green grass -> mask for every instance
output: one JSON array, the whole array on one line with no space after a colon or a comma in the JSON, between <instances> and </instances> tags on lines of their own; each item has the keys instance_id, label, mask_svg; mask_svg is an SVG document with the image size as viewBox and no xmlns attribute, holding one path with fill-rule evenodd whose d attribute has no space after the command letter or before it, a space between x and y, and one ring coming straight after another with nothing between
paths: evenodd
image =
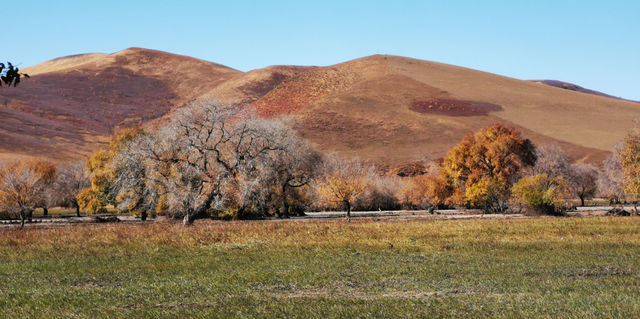
<instances>
[{"instance_id":1,"label":"green grass","mask_svg":"<svg viewBox=\"0 0 640 319\"><path fill-rule=\"evenodd\" d=\"M200 221L188 228L172 224L155 224L76 226L52 229L0 230L0 313L9 318L119 318L244 317L334 318L357 317L471 317L494 318L538 317L549 318L640 318L640 217L624 218L542 218L522 220L400 221L381 221L358 219L349 224L341 220L301 221L227 222Z\"/></svg>"}]
</instances>

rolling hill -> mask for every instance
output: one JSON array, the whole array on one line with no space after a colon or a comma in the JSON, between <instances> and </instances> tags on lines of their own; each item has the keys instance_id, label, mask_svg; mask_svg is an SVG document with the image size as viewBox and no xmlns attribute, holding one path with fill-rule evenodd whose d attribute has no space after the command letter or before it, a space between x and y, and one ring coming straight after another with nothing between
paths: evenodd
<instances>
[{"instance_id":1,"label":"rolling hill","mask_svg":"<svg viewBox=\"0 0 640 319\"><path fill-rule=\"evenodd\" d=\"M140 123L157 118L167 113L173 106L182 104L201 95L222 82L241 72L227 67L196 59L147 49L131 48L114 54L85 54L55 59L23 70L32 76L17 87L0 89L0 159L23 156L44 156L59 159L81 158L103 143L115 127Z\"/></svg>"},{"instance_id":2,"label":"rolling hill","mask_svg":"<svg viewBox=\"0 0 640 319\"><path fill-rule=\"evenodd\" d=\"M326 152L334 151L344 156L356 156L388 169L440 158L467 133L496 122L515 126L536 143L559 143L575 161L598 163L632 126L634 119L640 117L640 104L615 98L556 87L550 84L520 80L451 65L394 56L376 55L324 67L276 66L245 72L188 57L149 50L133 48L112 54L92 54L60 58L26 69L34 77L17 88L0 90L0 153L5 156L50 154L57 158L80 157L99 146L116 126L148 121L171 114L170 109L198 97L206 97L251 108L264 117L287 115L301 135Z\"/></svg>"}]
</instances>

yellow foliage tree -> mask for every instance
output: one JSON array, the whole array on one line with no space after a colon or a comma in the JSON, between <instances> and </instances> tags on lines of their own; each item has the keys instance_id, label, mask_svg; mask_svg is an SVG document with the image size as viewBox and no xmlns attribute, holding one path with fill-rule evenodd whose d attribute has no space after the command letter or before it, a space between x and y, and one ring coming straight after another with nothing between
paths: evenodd
<instances>
[{"instance_id":1,"label":"yellow foliage tree","mask_svg":"<svg viewBox=\"0 0 640 319\"><path fill-rule=\"evenodd\" d=\"M621 149L619 153L621 166L623 171L623 182L624 192L634 197L634 210L636 214L638 214L637 203L640 196L640 122L629 132L624 141Z\"/></svg>"},{"instance_id":2,"label":"yellow foliage tree","mask_svg":"<svg viewBox=\"0 0 640 319\"><path fill-rule=\"evenodd\" d=\"M547 214L558 214L563 212L565 201L568 196L568 186L565 180L561 177L550 177L546 174L539 174L539 175L523 177L517 183L513 185L511 203L515 205L521 205L529 207L537 212Z\"/></svg>"},{"instance_id":3,"label":"yellow foliage tree","mask_svg":"<svg viewBox=\"0 0 640 319\"><path fill-rule=\"evenodd\" d=\"M118 131L111 137L108 148L96 151L89 158L87 162L87 168L90 174L91 186L81 191L78 197L78 203L81 208L89 211L95 213L103 209L108 205L114 205L116 201L116 194L112 190L112 182L116 175L112 162L120 149L126 142L130 141L143 132L142 128L136 127L122 129Z\"/></svg>"},{"instance_id":4,"label":"yellow foliage tree","mask_svg":"<svg viewBox=\"0 0 640 319\"><path fill-rule=\"evenodd\" d=\"M513 128L504 126L500 124L494 124L475 133L465 136L461 142L449 151L444 160L440 176L451 185L453 191L448 201L452 203L482 208L486 211L497 212L503 212L506 208L506 204L509 198L511 186L517 178L521 169L534 164L536 159L534 145L527 139L522 138L519 132Z\"/></svg>"},{"instance_id":5,"label":"yellow foliage tree","mask_svg":"<svg viewBox=\"0 0 640 319\"><path fill-rule=\"evenodd\" d=\"M351 213L351 208L354 201L365 194L369 186L369 181L372 174L372 168L362 165L358 160L347 161L331 158L327 162L324 174L318 178L317 185L317 190L322 200L329 204L343 204L347 211L347 221L350 221Z\"/></svg>"}]
</instances>

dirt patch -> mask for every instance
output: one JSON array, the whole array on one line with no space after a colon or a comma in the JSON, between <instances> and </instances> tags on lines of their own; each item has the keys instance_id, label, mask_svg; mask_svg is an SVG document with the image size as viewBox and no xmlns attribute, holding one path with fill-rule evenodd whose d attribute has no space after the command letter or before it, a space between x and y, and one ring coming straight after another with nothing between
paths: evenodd
<instances>
[{"instance_id":1,"label":"dirt patch","mask_svg":"<svg viewBox=\"0 0 640 319\"><path fill-rule=\"evenodd\" d=\"M491 112L495 112L503 110L501 106L496 104L481 102L460 100L445 98L433 98L431 99L422 101L418 100L411 103L410 109L418 113L435 114L440 114L450 116L481 116L486 115Z\"/></svg>"}]
</instances>

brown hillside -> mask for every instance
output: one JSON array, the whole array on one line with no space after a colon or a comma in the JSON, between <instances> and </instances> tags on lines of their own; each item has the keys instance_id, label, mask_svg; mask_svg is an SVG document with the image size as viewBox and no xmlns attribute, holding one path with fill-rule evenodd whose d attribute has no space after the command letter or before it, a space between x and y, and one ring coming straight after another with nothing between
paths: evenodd
<instances>
[{"instance_id":1,"label":"brown hillside","mask_svg":"<svg viewBox=\"0 0 640 319\"><path fill-rule=\"evenodd\" d=\"M172 107L197 97L237 74L241 72L216 64L188 57L139 48L132 48L113 54L88 54L60 58L24 69L32 76L17 87L0 89L0 158L20 156L49 156L55 158L79 158L96 148L112 131L114 127L144 122L163 115Z\"/></svg>"},{"instance_id":2,"label":"brown hillside","mask_svg":"<svg viewBox=\"0 0 640 319\"><path fill-rule=\"evenodd\" d=\"M15 88L0 89L0 158L49 154L56 158L80 158L103 143L114 127L171 116L170 109L197 97L218 99L223 102L249 106L265 117L289 114L299 132L324 151L335 151L344 156L356 156L387 168L412 167L411 163L438 159L465 134L496 122L514 126L537 143L559 143L575 160L598 163L617 142L622 139L640 113L640 107L637 103L569 90L449 65L400 57L377 55L325 67L273 66L244 73L214 63L152 50L133 48L112 54L88 54L60 58L26 69L33 77Z\"/></svg>"},{"instance_id":3,"label":"brown hillside","mask_svg":"<svg viewBox=\"0 0 640 319\"><path fill-rule=\"evenodd\" d=\"M298 121L298 130L322 149L370 160L384 166L397 166L412 162L439 158L466 133L496 122L515 126L536 143L560 143L575 160L598 163L631 127L634 119L640 116L640 107L636 103L560 89L545 85L449 65L400 57L376 55L332 66L310 70L280 85L253 104L260 115L292 114Z\"/></svg>"}]
</instances>

